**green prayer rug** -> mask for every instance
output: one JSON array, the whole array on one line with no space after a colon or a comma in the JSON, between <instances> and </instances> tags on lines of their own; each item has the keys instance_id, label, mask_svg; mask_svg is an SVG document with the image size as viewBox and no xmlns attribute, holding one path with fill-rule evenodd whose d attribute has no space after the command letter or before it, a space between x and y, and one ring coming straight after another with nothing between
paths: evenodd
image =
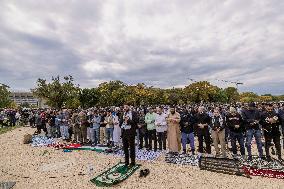
<instances>
[{"instance_id":1,"label":"green prayer rug","mask_svg":"<svg viewBox=\"0 0 284 189\"><path fill-rule=\"evenodd\" d=\"M125 180L135 172L141 166L140 164L136 164L135 166L130 167L126 167L124 163L120 162L114 166L96 177L91 180L92 183L96 184L96 186L101 187L109 187L117 184L120 183Z\"/></svg>"},{"instance_id":2,"label":"green prayer rug","mask_svg":"<svg viewBox=\"0 0 284 189\"><path fill-rule=\"evenodd\" d=\"M85 150L90 151L103 152L107 149L110 149L108 148L95 147L87 146L80 146L82 147L78 147L72 148L73 147L64 148L62 149L75 150Z\"/></svg>"}]
</instances>

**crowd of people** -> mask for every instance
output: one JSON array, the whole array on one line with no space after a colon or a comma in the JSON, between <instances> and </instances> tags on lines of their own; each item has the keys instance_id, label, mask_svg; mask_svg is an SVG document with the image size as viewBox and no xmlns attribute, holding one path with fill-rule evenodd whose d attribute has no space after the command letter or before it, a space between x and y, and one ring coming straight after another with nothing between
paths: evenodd
<instances>
[{"instance_id":1,"label":"crowd of people","mask_svg":"<svg viewBox=\"0 0 284 189\"><path fill-rule=\"evenodd\" d=\"M129 164L129 156L133 165L135 162L135 144L141 149L166 151L170 153L192 153L190 154L202 153L211 154L211 148L214 147L216 153L215 157L227 157L228 147L230 144L234 159L240 150L240 155L252 160L252 149L253 137L255 140L259 157L264 159L271 160L270 147L274 144L278 158L282 160L281 153L281 133L282 135L282 145L284 149L284 104L272 103L260 104L250 103L248 104L196 104L185 106L160 106L134 107L126 105L122 107L96 108L69 110L70 109L56 110L52 109L40 110L17 111L9 110L2 110L0 116L0 125L3 125L5 119L9 120L9 125L14 126L23 117L27 118L30 126L37 128L35 135L39 134L43 131L48 137L59 138L75 143L88 144L95 146L101 144L112 146L119 146L123 147L126 157L126 164ZM194 144L197 137L198 144ZM264 145L265 156L263 150Z\"/></svg>"}]
</instances>

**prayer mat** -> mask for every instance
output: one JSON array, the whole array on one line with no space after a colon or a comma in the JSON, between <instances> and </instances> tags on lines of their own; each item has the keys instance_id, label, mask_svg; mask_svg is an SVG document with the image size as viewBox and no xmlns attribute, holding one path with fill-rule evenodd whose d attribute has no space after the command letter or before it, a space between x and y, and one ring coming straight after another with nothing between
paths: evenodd
<instances>
[{"instance_id":1,"label":"prayer mat","mask_svg":"<svg viewBox=\"0 0 284 189\"><path fill-rule=\"evenodd\" d=\"M261 169L252 167L248 167L244 166L243 169L244 170L246 174L253 176L259 176L271 178L284 179L284 171L279 170L265 169Z\"/></svg>"},{"instance_id":2,"label":"prayer mat","mask_svg":"<svg viewBox=\"0 0 284 189\"><path fill-rule=\"evenodd\" d=\"M196 156L188 154L175 154L167 153L165 156L165 161L168 163L170 163L182 165L187 165L198 166L199 160L198 156Z\"/></svg>"},{"instance_id":3,"label":"prayer mat","mask_svg":"<svg viewBox=\"0 0 284 189\"><path fill-rule=\"evenodd\" d=\"M151 161L155 160L161 156L162 152L160 151L154 152L156 151L149 151L142 149L140 149L136 148L136 159L139 160L147 161ZM116 149L115 151L114 149L113 155L119 157L124 157L124 153L122 149Z\"/></svg>"},{"instance_id":4,"label":"prayer mat","mask_svg":"<svg viewBox=\"0 0 284 189\"><path fill-rule=\"evenodd\" d=\"M35 147L48 146L56 143L54 139L53 138L49 138L45 136L34 135L32 138L32 147Z\"/></svg>"},{"instance_id":5,"label":"prayer mat","mask_svg":"<svg viewBox=\"0 0 284 189\"><path fill-rule=\"evenodd\" d=\"M249 177L248 175L240 165L239 167L239 161L235 159L222 158L206 157L201 156L199 160L199 164L200 170L206 170L219 173L234 175L241 176L245 176Z\"/></svg>"},{"instance_id":6,"label":"prayer mat","mask_svg":"<svg viewBox=\"0 0 284 189\"><path fill-rule=\"evenodd\" d=\"M242 158L239 158L239 161L242 166L243 166L243 170L248 174L252 176L259 176L273 178L284 179L284 164L283 162L273 158L269 161L260 159L258 156L253 156L252 160L250 161L246 159Z\"/></svg>"},{"instance_id":7,"label":"prayer mat","mask_svg":"<svg viewBox=\"0 0 284 189\"><path fill-rule=\"evenodd\" d=\"M73 145L69 145L63 148L63 149L74 150L86 150L100 152L104 152L110 149L111 148L106 147L102 147L96 146L95 147L91 146L82 146L79 144L71 144Z\"/></svg>"},{"instance_id":8,"label":"prayer mat","mask_svg":"<svg viewBox=\"0 0 284 189\"><path fill-rule=\"evenodd\" d=\"M64 147L65 149L78 148L82 146L81 144L73 143L75 144L71 144L67 145Z\"/></svg>"},{"instance_id":9,"label":"prayer mat","mask_svg":"<svg viewBox=\"0 0 284 189\"><path fill-rule=\"evenodd\" d=\"M120 183L125 180L135 172L141 165L137 164L134 166L130 167L126 167L124 163L120 162L114 166L96 177L91 180L92 183L96 184L96 186L101 187L109 187L117 184Z\"/></svg>"},{"instance_id":10,"label":"prayer mat","mask_svg":"<svg viewBox=\"0 0 284 189\"><path fill-rule=\"evenodd\" d=\"M269 161L261 159L257 156L252 156L252 160L250 161L247 159L240 157L239 156L238 160L242 166L251 167L258 169L266 169L277 170L284 171L284 164L283 162L273 158Z\"/></svg>"},{"instance_id":11,"label":"prayer mat","mask_svg":"<svg viewBox=\"0 0 284 189\"><path fill-rule=\"evenodd\" d=\"M62 149L68 145L66 144L61 144L57 142L58 143L48 145L47 147L54 147L56 149Z\"/></svg>"},{"instance_id":12,"label":"prayer mat","mask_svg":"<svg viewBox=\"0 0 284 189\"><path fill-rule=\"evenodd\" d=\"M0 189L9 189L13 188L16 183L17 182L1 182L0 185Z\"/></svg>"}]
</instances>

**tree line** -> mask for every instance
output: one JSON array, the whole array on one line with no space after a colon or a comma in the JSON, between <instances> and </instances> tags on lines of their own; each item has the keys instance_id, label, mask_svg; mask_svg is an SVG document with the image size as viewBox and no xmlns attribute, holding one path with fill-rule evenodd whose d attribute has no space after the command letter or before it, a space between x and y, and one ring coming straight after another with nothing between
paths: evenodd
<instances>
[{"instance_id":1,"label":"tree line","mask_svg":"<svg viewBox=\"0 0 284 189\"><path fill-rule=\"evenodd\" d=\"M139 83L135 85L129 85L119 80L100 83L98 87L90 88L82 88L77 84L75 82L73 77L70 75L62 78L60 76L52 77L50 83L45 79L38 78L35 89L30 89L34 96L45 100L47 106L58 108L76 108L80 107L85 108L97 106L103 107L112 106L120 106L127 103L137 106L142 105L157 105L161 104L174 105L181 105L193 103L206 102L234 103L237 102L267 102L284 100L284 95L278 96L274 96L270 94L262 95L257 95L256 93L250 92L239 93L237 89L234 87L221 88L213 85L207 81L200 81L192 83L182 88L178 88L164 89L151 86L147 86L143 83ZM14 107L16 104L9 99L10 92L8 86L2 84L0 87L0 108L9 107Z\"/></svg>"},{"instance_id":2,"label":"tree line","mask_svg":"<svg viewBox=\"0 0 284 189\"><path fill-rule=\"evenodd\" d=\"M147 86L143 83L139 83L135 85L128 85L121 81L115 80L117 81L102 82L98 87L90 88L82 88L74 82L73 76L64 76L62 82L59 76L53 77L51 82L48 82L44 79L38 79L36 88L32 89L33 94L38 97L46 100L46 104L52 107L59 108L65 107L68 108L75 108L80 107L85 108L97 106L105 107L108 106L120 106L127 103L137 106L142 105L155 105L162 104L175 105L179 104L180 105L192 103L207 102L233 103L238 102L258 102L278 101L284 99L284 95L280 96L274 96L270 94L262 95L260 96L252 92L239 93L237 89L234 87L221 88L213 85L207 81L200 81L192 83L182 88L178 88L164 89L151 86L152 87Z\"/></svg>"}]
</instances>

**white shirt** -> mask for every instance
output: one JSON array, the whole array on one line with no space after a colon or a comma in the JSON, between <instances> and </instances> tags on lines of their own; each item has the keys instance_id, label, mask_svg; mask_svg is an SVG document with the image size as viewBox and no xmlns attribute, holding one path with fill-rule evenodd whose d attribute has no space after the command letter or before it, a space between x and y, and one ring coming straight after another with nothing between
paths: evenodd
<instances>
[{"instance_id":1,"label":"white shirt","mask_svg":"<svg viewBox=\"0 0 284 189\"><path fill-rule=\"evenodd\" d=\"M155 121L156 131L159 132L163 132L167 131L167 124L166 119L167 115L162 113L161 115L157 114L156 113ZM160 126L157 125L160 124Z\"/></svg>"}]
</instances>

